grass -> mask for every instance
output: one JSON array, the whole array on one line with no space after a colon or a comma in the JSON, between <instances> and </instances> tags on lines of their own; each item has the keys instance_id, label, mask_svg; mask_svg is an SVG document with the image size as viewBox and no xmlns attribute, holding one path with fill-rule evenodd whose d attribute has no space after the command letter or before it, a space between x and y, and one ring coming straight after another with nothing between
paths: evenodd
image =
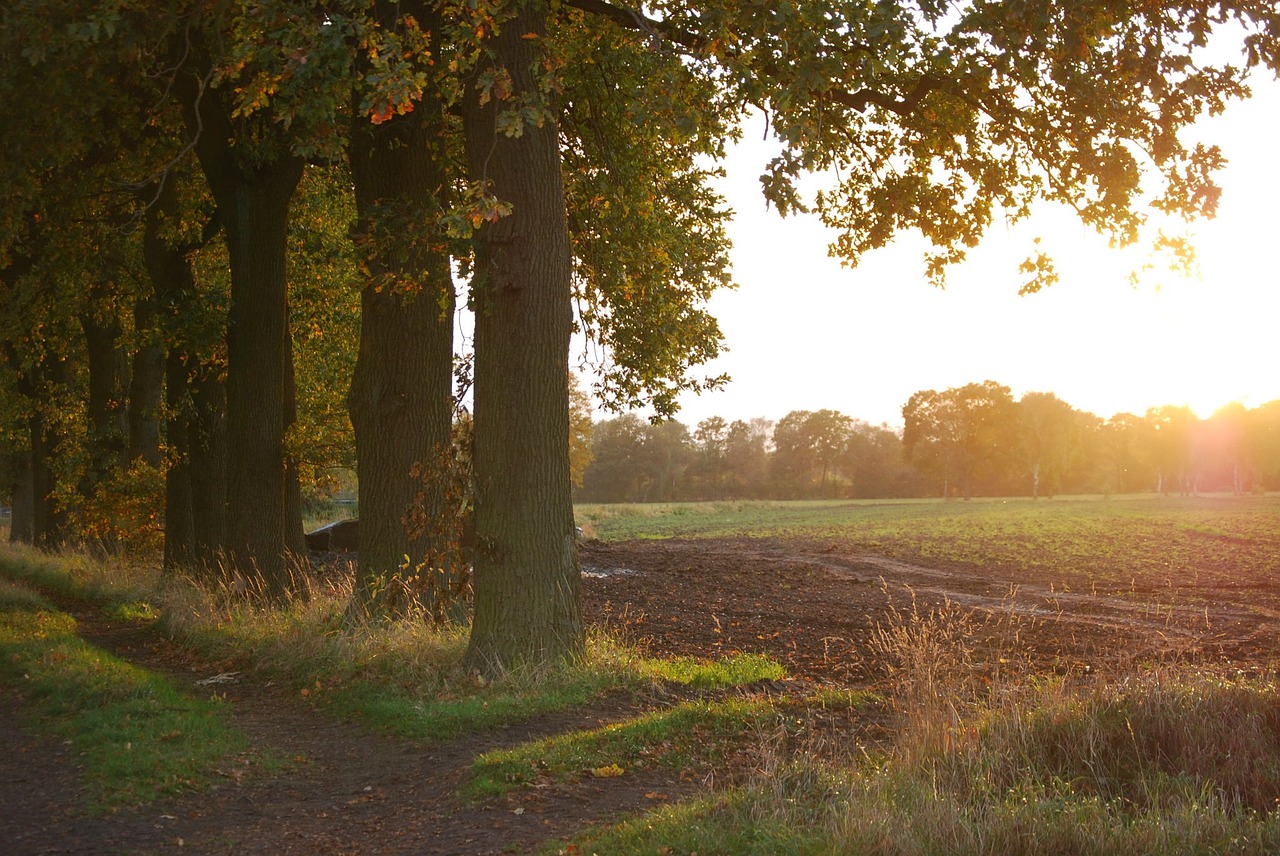
<instances>
[{"instance_id":1,"label":"grass","mask_svg":"<svg viewBox=\"0 0 1280 856\"><path fill-rule=\"evenodd\" d=\"M511 748L484 753L474 762L470 791L475 795L491 796L544 778L563 779L579 774L612 777L656 763L681 768L711 763L722 758L729 748L772 723L780 715L768 701L731 699L718 701L703 700L687 702L599 728L569 732Z\"/></svg>"},{"instance_id":2,"label":"grass","mask_svg":"<svg viewBox=\"0 0 1280 856\"><path fill-rule=\"evenodd\" d=\"M982 499L969 502L935 500L754 502L641 505L579 505L575 513L603 541L643 538L699 537L796 538L829 542L847 555L868 553L933 567L994 571L1076 592L1168 589L1186 586L1239 586L1244 580L1280 577L1280 496L1247 496L1151 497L1028 499Z\"/></svg>"},{"instance_id":3,"label":"grass","mask_svg":"<svg viewBox=\"0 0 1280 856\"><path fill-rule=\"evenodd\" d=\"M890 755L842 769L808 758L777 757L748 784L708 798L647 813L577 842L580 853L836 854L1106 854L1275 853L1280 845L1280 815L1274 810L1280 745L1276 728L1278 696L1274 682L1225 679L1210 675L1151 675L1138 680L1086 687L1044 686L960 726L950 742L916 744L917 733L907 729Z\"/></svg>"},{"instance_id":4,"label":"grass","mask_svg":"<svg viewBox=\"0 0 1280 856\"><path fill-rule=\"evenodd\" d=\"M424 742L452 738L474 730L497 727L584 704L613 692L632 690L669 681L704 690L783 677L781 666L765 656L741 654L718 660L647 658L603 633L590 634L585 662L534 672L510 673L494 683L478 682L460 668L466 642L465 627L436 627L417 618L353 626L343 618L350 591L344 587L317 589L280 609L263 609L228 587L213 588L132 569L122 575L116 566L92 562L83 556L50 557L36 552L0 548L0 571L66 596L95 599L114 620L155 621L167 634L228 668L259 670L291 686L296 695L338 716L360 722L375 730Z\"/></svg>"},{"instance_id":5,"label":"grass","mask_svg":"<svg viewBox=\"0 0 1280 856\"><path fill-rule=\"evenodd\" d=\"M282 609L263 611L232 593L126 574L123 584L84 559L40 560L17 575L56 591L98 598L116 618L160 622L171 634L231 667L261 669L335 715L420 741L444 739L657 683L676 682L710 694L600 727L565 733L480 756L467 792L480 799L551 780L625 777L649 767L716 770L722 788L684 803L661 807L548 852L776 854L1280 853L1280 686L1263 665L1249 676L1193 667L1096 664L1092 674L1038 674L1021 641L1038 617L1014 611L979 612L951 603L889 607L866 652L885 668L891 695L881 702L833 689L812 698L730 698L721 688L782 676L776 662L748 655L718 662L645 658L603 634L592 635L585 663L481 683L459 669L465 633L412 620L353 628L342 620L346 591L319 591ZM1179 597L1213 596L1214 586L1250 586L1250 603L1262 603L1280 571L1280 497L1199 497L1090 500L860 503L835 502L579 507L578 516L601 538L712 536L793 538L823 542L849 555L865 552L941 568L989 568L1061 590L1149 593L1195 585ZM40 634L72 632L28 588L5 587L6 614L52 616L17 633L20 643L34 645ZM804 717L822 705L843 705L840 730L819 734ZM880 726L887 715L890 727L862 746L861 716Z\"/></svg>"},{"instance_id":6,"label":"grass","mask_svg":"<svg viewBox=\"0 0 1280 856\"><path fill-rule=\"evenodd\" d=\"M186 695L163 677L138 668L82 641L75 633L75 621L24 585L0 580L0 678L22 695L32 728L69 740L83 769L93 805L100 809L151 801L158 797L200 788L229 768L240 776L247 762L245 738L230 726L219 702Z\"/></svg>"},{"instance_id":7,"label":"grass","mask_svg":"<svg viewBox=\"0 0 1280 856\"><path fill-rule=\"evenodd\" d=\"M948 854L1275 853L1280 846L1280 685L1273 675L1256 677L1185 668L1136 669L1107 677L1035 675L1005 666L1017 658L1018 616L987 617L947 604L936 609L890 611L874 639L875 653L889 662L897 714L896 737L886 750L869 752L849 763L835 763L801 745L766 750L748 782L688 803L662 807L578 840L568 852L626 854L679 853L754 854ZM990 649L977 642L984 621L1002 623L1006 649Z\"/></svg>"}]
</instances>

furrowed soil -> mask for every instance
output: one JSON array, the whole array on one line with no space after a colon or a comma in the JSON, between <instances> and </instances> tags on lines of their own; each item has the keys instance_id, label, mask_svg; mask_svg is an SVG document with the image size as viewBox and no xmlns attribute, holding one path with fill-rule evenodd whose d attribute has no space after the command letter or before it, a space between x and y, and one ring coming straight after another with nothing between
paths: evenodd
<instances>
[{"instance_id":1,"label":"furrowed soil","mask_svg":"<svg viewBox=\"0 0 1280 856\"><path fill-rule=\"evenodd\" d=\"M582 545L586 614L655 654L712 657L733 651L766 652L787 666L790 686L825 685L886 689L888 673L870 643L877 624L942 609L988 618L1005 633L990 644L1016 647L1036 669L1100 671L1133 659L1203 663L1252 670L1271 669L1280 657L1280 556L1209 545L1194 574L1168 585L1131 578L1120 568L1057 577L1006 562L994 567L904 561L866 552L848 541L788 537L646 540ZM0 689L0 853L394 853L461 854L522 853L708 786L707 774L653 770L525 788L503 797L471 803L457 795L473 757L489 748L619 720L670 701L658 695L615 695L582 709L426 746L374 734L333 718L252 673L216 689L232 701L235 722L254 744L243 769L229 769L212 791L103 815L88 810L71 750L23 728L23 698L11 688ZM83 638L145 667L167 673L187 688L222 671L139 625L110 623L88 606L58 603L77 617ZM258 770L253 757L265 753L284 759L284 770L269 775Z\"/></svg>"}]
</instances>

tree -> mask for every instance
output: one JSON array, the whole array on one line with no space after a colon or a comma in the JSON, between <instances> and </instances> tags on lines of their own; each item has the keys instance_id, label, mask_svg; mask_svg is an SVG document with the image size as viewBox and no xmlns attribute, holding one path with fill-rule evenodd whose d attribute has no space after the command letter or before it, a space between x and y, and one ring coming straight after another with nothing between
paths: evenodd
<instances>
[{"instance_id":1,"label":"tree","mask_svg":"<svg viewBox=\"0 0 1280 856\"><path fill-rule=\"evenodd\" d=\"M1052 393L1031 393L1024 394L1017 406L1022 462L1031 475L1032 498L1039 499L1042 484L1051 498L1058 489L1065 475L1079 460L1081 450L1075 409Z\"/></svg>"},{"instance_id":2,"label":"tree","mask_svg":"<svg viewBox=\"0 0 1280 856\"><path fill-rule=\"evenodd\" d=\"M767 487L766 480L769 464L768 458L770 439L774 431L774 424L765 418L756 418L749 421L736 420L729 425L725 440L725 465L730 474L728 490L731 496L737 498L764 496Z\"/></svg>"},{"instance_id":3,"label":"tree","mask_svg":"<svg viewBox=\"0 0 1280 856\"><path fill-rule=\"evenodd\" d=\"M884 425L877 426L855 419L840 465L841 470L852 483L852 495L859 498L882 498L920 495L923 491L920 473L903 460L902 439L899 433Z\"/></svg>"},{"instance_id":4,"label":"tree","mask_svg":"<svg viewBox=\"0 0 1280 856\"><path fill-rule=\"evenodd\" d=\"M1015 446L1017 418L1009 388L991 380L949 389L940 393L930 390L915 393L904 407L904 451L908 458L941 479L943 497L949 496L954 482L965 499L970 498L982 483L989 490L998 487L1008 459Z\"/></svg>"},{"instance_id":5,"label":"tree","mask_svg":"<svg viewBox=\"0 0 1280 856\"><path fill-rule=\"evenodd\" d=\"M466 664L482 673L493 674L528 663L555 662L580 655L584 641L569 470L569 406L567 368L571 323L571 254L565 210L557 127L548 109L545 79L534 73L548 58L543 42L548 32L549 6L537 0L514 7L493 36L486 39L461 106L467 143L470 179L510 204L512 213L476 231L472 291L475 308L475 510L477 545L474 569L474 614ZM507 81L521 112L492 97L481 99L486 79ZM518 122L519 135L500 132L504 123ZM521 593L513 597L512 586L518 579Z\"/></svg>"},{"instance_id":6,"label":"tree","mask_svg":"<svg viewBox=\"0 0 1280 856\"><path fill-rule=\"evenodd\" d=\"M385 589L385 578L400 571L411 573L423 562L432 567L424 576L433 590L421 593L430 602L440 601L439 592L457 589L462 568L447 567L441 556L449 546L432 542L432 527L419 527L412 538L404 520L412 504L429 520L444 515L443 474L429 472L451 446L454 287L448 250L440 221L450 206L453 181L448 150L451 124L440 83L425 87L388 116L389 102L379 97L375 85L352 83L370 107L353 116L349 154L357 211L357 244L366 278L361 294L361 335L348 404L355 435L360 487L361 549L352 610L362 614L378 608L392 612L407 605L374 604L374 593ZM437 11L427 3L395 3L378 1L372 11L378 34L391 44L362 53L359 69L366 81L386 72L375 67L381 57L398 55L397 42L417 43L422 68L438 54L442 23Z\"/></svg>"},{"instance_id":7,"label":"tree","mask_svg":"<svg viewBox=\"0 0 1280 856\"><path fill-rule=\"evenodd\" d=\"M1196 428L1199 420L1191 410L1184 406L1167 405L1148 410L1144 418L1144 430L1143 451L1156 473L1155 491L1161 494L1169 492L1173 484L1183 494L1195 493L1197 489Z\"/></svg>"},{"instance_id":8,"label":"tree","mask_svg":"<svg viewBox=\"0 0 1280 856\"><path fill-rule=\"evenodd\" d=\"M570 413L569 453L571 482L577 489L583 485L585 474L593 459L593 437L592 410L590 397L582 388L576 376L571 376L569 381Z\"/></svg>"},{"instance_id":9,"label":"tree","mask_svg":"<svg viewBox=\"0 0 1280 856\"><path fill-rule=\"evenodd\" d=\"M845 454L853 426L853 420L837 411L820 410L815 412L793 411L779 420L773 434L774 457L773 462L776 483L788 494L801 496L828 496L834 489L829 481L837 464Z\"/></svg>"},{"instance_id":10,"label":"tree","mask_svg":"<svg viewBox=\"0 0 1280 856\"><path fill-rule=\"evenodd\" d=\"M724 486L730 474L725 464L726 460L729 425L722 417L714 416L700 421L693 432L696 454L694 467L697 495L703 498L719 499L723 498Z\"/></svg>"},{"instance_id":11,"label":"tree","mask_svg":"<svg viewBox=\"0 0 1280 856\"><path fill-rule=\"evenodd\" d=\"M584 500L598 502L640 502L651 477L647 469L648 462L645 448L647 431L644 421L637 415L629 413L615 418L594 423L592 430L591 463L586 467L580 494Z\"/></svg>"}]
</instances>

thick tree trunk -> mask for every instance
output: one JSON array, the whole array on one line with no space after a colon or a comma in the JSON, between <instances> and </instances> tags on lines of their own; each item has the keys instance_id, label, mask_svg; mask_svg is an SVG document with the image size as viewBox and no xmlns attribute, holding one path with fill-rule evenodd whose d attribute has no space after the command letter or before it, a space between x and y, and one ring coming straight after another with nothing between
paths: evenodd
<instances>
[{"instance_id":1,"label":"thick tree trunk","mask_svg":"<svg viewBox=\"0 0 1280 856\"><path fill-rule=\"evenodd\" d=\"M85 338L88 362L88 391L87 408L89 465L83 492L88 497L94 496L102 482L123 469L127 463L129 420L126 398L128 384L128 360L121 347L122 328L116 317L99 317L92 309L79 317Z\"/></svg>"},{"instance_id":2,"label":"thick tree trunk","mask_svg":"<svg viewBox=\"0 0 1280 856\"><path fill-rule=\"evenodd\" d=\"M196 134L196 153L216 203L227 241L232 284L227 329L227 537L223 553L229 569L254 581L268 598L277 600L291 594L294 562L305 562L306 556L290 557L294 529L301 533L302 521L289 499L288 475L291 471L285 458L284 437L288 427L288 371L291 366L285 250L289 205L302 174L302 160L283 154L265 162L253 162L240 148L262 144L239 138L216 92L187 92L188 126ZM260 133L275 133L270 127L260 129Z\"/></svg>"},{"instance_id":3,"label":"thick tree trunk","mask_svg":"<svg viewBox=\"0 0 1280 856\"><path fill-rule=\"evenodd\" d=\"M291 590L290 532L294 527L289 515L285 438L288 353L291 348L286 299L285 241L288 205L302 171L300 162L286 161L267 165L251 173L231 169L217 178L215 194L227 233L231 273L231 298L227 342L228 364L226 386L228 469L227 555L238 572L257 578L270 598L281 599Z\"/></svg>"},{"instance_id":4,"label":"thick tree trunk","mask_svg":"<svg viewBox=\"0 0 1280 856\"><path fill-rule=\"evenodd\" d=\"M30 543L34 540L33 521L33 493L31 455L29 448L15 448L9 452L9 476L11 481L10 502L11 513L9 539L10 543Z\"/></svg>"},{"instance_id":5,"label":"thick tree trunk","mask_svg":"<svg viewBox=\"0 0 1280 856\"><path fill-rule=\"evenodd\" d=\"M372 610L397 611L403 604L373 602L382 578L401 572L407 556L411 571L420 564L438 565L450 545L437 543L422 526L406 526L413 505L420 502L422 520L438 521L443 513L445 473L421 475L449 447L452 406L453 286L448 255L433 229L444 204L446 151L443 107L428 96L411 112L376 126L361 116L353 127L350 157L358 214L358 245L372 280L363 288L360 348L347 404L355 434L359 478L360 554L352 611L363 616ZM422 596L432 604L461 605L462 568L429 568ZM387 16L391 4L378 4L379 16ZM428 27L425 10L418 9L419 22Z\"/></svg>"},{"instance_id":6,"label":"thick tree trunk","mask_svg":"<svg viewBox=\"0 0 1280 856\"><path fill-rule=\"evenodd\" d=\"M466 664L485 673L580 656L584 642L569 471L567 362L571 322L571 264L556 126L549 118L541 127L525 126L522 137L510 138L496 131L496 112L509 106L496 100L482 107L471 90L463 108L469 163L474 181L489 182L494 194L513 205L511 214L479 230L475 247L476 354L474 407L476 500L475 615ZM525 3L491 43L496 62L510 73L517 95L537 91L532 69L538 67L540 38L546 31L547 5L542 2Z\"/></svg>"},{"instance_id":7,"label":"thick tree trunk","mask_svg":"<svg viewBox=\"0 0 1280 856\"><path fill-rule=\"evenodd\" d=\"M286 240L289 203L303 172L303 160L284 153L289 144L279 126L263 115L235 124L219 90L205 91L192 66L174 78L173 89L179 98L201 167L216 203L228 246L231 288L227 336L226 410L227 418L227 516L226 561L235 572L252 579L269 599L280 600L290 593L294 559L303 563L305 556L289 557L295 527L300 531L301 519L292 520L284 439L289 425L286 399L291 352L287 306Z\"/></svg>"},{"instance_id":8,"label":"thick tree trunk","mask_svg":"<svg viewBox=\"0 0 1280 856\"><path fill-rule=\"evenodd\" d=\"M141 342L133 357L130 377L128 419L128 458L130 463L140 460L153 467L159 467L163 462L161 447L161 405L164 395L164 384L166 373L166 360L164 350L158 342L156 326L158 318L157 302L154 293L136 300L134 310L134 323Z\"/></svg>"}]
</instances>

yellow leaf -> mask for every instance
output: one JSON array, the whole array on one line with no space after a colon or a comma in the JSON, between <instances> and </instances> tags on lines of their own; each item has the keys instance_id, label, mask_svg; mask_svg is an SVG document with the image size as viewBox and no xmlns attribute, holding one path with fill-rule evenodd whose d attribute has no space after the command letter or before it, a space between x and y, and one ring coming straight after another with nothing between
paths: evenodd
<instances>
[{"instance_id":1,"label":"yellow leaf","mask_svg":"<svg viewBox=\"0 0 1280 856\"><path fill-rule=\"evenodd\" d=\"M590 771L592 776L599 778L603 778L618 777L624 775L624 770L617 763L595 768Z\"/></svg>"}]
</instances>

